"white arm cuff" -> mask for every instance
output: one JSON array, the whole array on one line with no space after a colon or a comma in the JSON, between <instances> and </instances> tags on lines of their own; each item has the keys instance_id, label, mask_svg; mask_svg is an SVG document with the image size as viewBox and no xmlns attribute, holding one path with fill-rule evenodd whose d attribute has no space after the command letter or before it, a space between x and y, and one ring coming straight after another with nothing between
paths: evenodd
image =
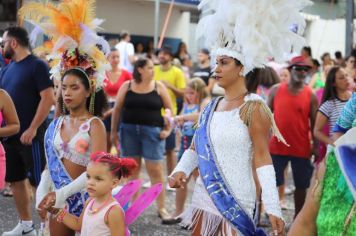
<instances>
[{"instance_id":1,"label":"white arm cuff","mask_svg":"<svg viewBox=\"0 0 356 236\"><path fill-rule=\"evenodd\" d=\"M38 206L46 195L46 194L50 192L53 187L53 183L48 169L47 168L42 172L41 176L41 180L36 190L36 203L35 205L37 209L38 207Z\"/></svg>"},{"instance_id":2,"label":"white arm cuff","mask_svg":"<svg viewBox=\"0 0 356 236\"><path fill-rule=\"evenodd\" d=\"M197 153L193 150L189 148L183 153L182 157L175 168L171 174L172 175L177 172L184 172L188 178L192 172L198 165L198 157Z\"/></svg>"},{"instance_id":3,"label":"white arm cuff","mask_svg":"<svg viewBox=\"0 0 356 236\"><path fill-rule=\"evenodd\" d=\"M56 197L56 201L54 207L57 208L63 208L65 205L65 200L72 195L79 192L84 189L85 189L86 185L87 178L86 175L86 171L79 176L79 177L74 180L69 184L59 189L55 190Z\"/></svg>"},{"instance_id":4,"label":"white arm cuff","mask_svg":"<svg viewBox=\"0 0 356 236\"><path fill-rule=\"evenodd\" d=\"M282 219L281 206L280 208L278 192L276 185L276 178L275 171L273 165L266 165L256 169L258 178L262 189L262 199L265 209L267 213L273 215Z\"/></svg>"}]
</instances>

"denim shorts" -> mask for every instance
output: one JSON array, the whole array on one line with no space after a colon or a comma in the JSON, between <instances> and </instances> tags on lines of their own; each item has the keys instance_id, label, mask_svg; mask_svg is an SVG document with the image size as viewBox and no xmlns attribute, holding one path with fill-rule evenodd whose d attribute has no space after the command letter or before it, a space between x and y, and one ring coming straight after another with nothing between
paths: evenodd
<instances>
[{"instance_id":1,"label":"denim shorts","mask_svg":"<svg viewBox=\"0 0 356 236\"><path fill-rule=\"evenodd\" d=\"M144 125L140 125L121 123L119 131L120 139L121 153L122 157L130 157L135 158L142 157L147 160L152 161L158 161L163 160L164 156L165 145L165 141L160 138L161 127L150 126Z\"/></svg>"},{"instance_id":2,"label":"denim shorts","mask_svg":"<svg viewBox=\"0 0 356 236\"><path fill-rule=\"evenodd\" d=\"M284 171L286 168L289 162L291 162L291 166L293 177L294 183L296 188L307 189L309 186L313 171L313 167L310 159L307 159L298 157L278 155L271 154L273 163L275 169L277 186L280 186L284 184Z\"/></svg>"}]
</instances>

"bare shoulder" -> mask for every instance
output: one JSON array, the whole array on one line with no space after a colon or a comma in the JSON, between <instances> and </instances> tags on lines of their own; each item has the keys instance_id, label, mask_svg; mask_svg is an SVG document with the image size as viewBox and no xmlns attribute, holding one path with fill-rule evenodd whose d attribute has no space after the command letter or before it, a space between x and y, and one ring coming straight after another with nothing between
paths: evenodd
<instances>
[{"instance_id":1,"label":"bare shoulder","mask_svg":"<svg viewBox=\"0 0 356 236\"><path fill-rule=\"evenodd\" d=\"M124 220L124 212L122 208L118 205L113 205L115 206L111 207L108 213L108 217L109 223L115 222L119 222Z\"/></svg>"},{"instance_id":2,"label":"bare shoulder","mask_svg":"<svg viewBox=\"0 0 356 236\"><path fill-rule=\"evenodd\" d=\"M155 81L155 82L157 86L157 88L161 90L161 89L165 89L166 88L164 84L160 81Z\"/></svg>"},{"instance_id":3,"label":"bare shoulder","mask_svg":"<svg viewBox=\"0 0 356 236\"><path fill-rule=\"evenodd\" d=\"M11 102L11 98L10 96L5 90L1 89L0 90L0 108L1 108L10 102Z\"/></svg>"},{"instance_id":4,"label":"bare shoulder","mask_svg":"<svg viewBox=\"0 0 356 236\"><path fill-rule=\"evenodd\" d=\"M124 82L121 86L121 87L123 90L127 90L129 86L129 85L132 81L133 80L128 80Z\"/></svg>"},{"instance_id":5,"label":"bare shoulder","mask_svg":"<svg viewBox=\"0 0 356 236\"><path fill-rule=\"evenodd\" d=\"M260 119L268 117L272 114L269 108L265 102L261 99L252 99L247 101L241 106L240 111L240 117L246 126L250 127L252 123L256 123L260 122Z\"/></svg>"},{"instance_id":6,"label":"bare shoulder","mask_svg":"<svg viewBox=\"0 0 356 236\"><path fill-rule=\"evenodd\" d=\"M105 130L105 127L103 122L100 118L96 117L92 119L90 123L91 130L94 130L94 132L102 130Z\"/></svg>"},{"instance_id":7,"label":"bare shoulder","mask_svg":"<svg viewBox=\"0 0 356 236\"><path fill-rule=\"evenodd\" d=\"M3 89L0 89L0 94L1 98L6 98L10 97L8 93Z\"/></svg>"}]
</instances>

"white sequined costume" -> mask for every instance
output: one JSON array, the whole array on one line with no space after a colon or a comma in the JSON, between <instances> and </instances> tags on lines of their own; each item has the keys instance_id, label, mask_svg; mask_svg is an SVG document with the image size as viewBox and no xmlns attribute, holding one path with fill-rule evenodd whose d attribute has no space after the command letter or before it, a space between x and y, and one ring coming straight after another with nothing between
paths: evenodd
<instances>
[{"instance_id":1,"label":"white sequined costume","mask_svg":"<svg viewBox=\"0 0 356 236\"><path fill-rule=\"evenodd\" d=\"M210 132L211 145L216 155L215 160L220 167L233 195L234 195L249 216L253 219L256 202L256 190L252 168L252 144L249 133L248 128L240 118L240 109L237 108L230 111L215 111L212 116L209 128ZM203 216L202 223L201 235L216 235L215 233L219 227L223 227L223 235L232 235L233 228L231 226L218 211L208 194L200 176L199 176L196 182L191 204L182 215L183 220L182 224L189 227L194 226L199 216ZM182 158L173 172L183 171L188 175L194 168L198 167L198 158L195 154L195 158ZM245 97L245 102L252 100L260 100L261 98L255 94L250 94Z\"/></svg>"}]
</instances>

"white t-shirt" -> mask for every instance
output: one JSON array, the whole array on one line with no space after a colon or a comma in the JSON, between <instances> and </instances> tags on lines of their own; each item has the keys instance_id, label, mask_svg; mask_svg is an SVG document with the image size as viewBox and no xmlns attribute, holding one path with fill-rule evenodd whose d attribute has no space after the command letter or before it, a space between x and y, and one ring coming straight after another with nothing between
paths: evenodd
<instances>
[{"instance_id":1,"label":"white t-shirt","mask_svg":"<svg viewBox=\"0 0 356 236\"><path fill-rule=\"evenodd\" d=\"M117 48L119 50L120 56L120 66L125 69L131 73L133 72L133 66L129 60L129 56L133 56L134 54L134 48L133 44L129 42L121 41L114 47Z\"/></svg>"}]
</instances>

